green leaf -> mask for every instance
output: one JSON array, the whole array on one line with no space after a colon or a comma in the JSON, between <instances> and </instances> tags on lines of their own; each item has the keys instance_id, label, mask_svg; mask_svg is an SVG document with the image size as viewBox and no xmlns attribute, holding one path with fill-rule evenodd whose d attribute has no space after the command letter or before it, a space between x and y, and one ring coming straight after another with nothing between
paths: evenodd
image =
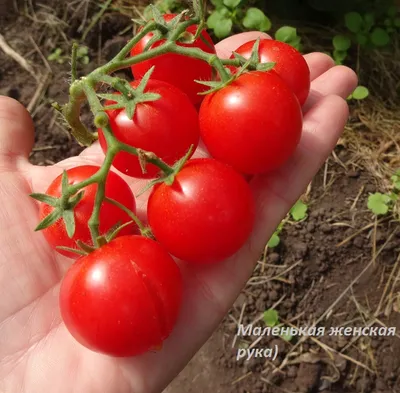
<instances>
[{"instance_id":1,"label":"green leaf","mask_svg":"<svg viewBox=\"0 0 400 393\"><path fill-rule=\"evenodd\" d=\"M357 43L361 45L361 46L365 46L367 44L368 40L368 36L364 33L357 33L355 37Z\"/></svg>"},{"instance_id":2,"label":"green leaf","mask_svg":"<svg viewBox=\"0 0 400 393\"><path fill-rule=\"evenodd\" d=\"M62 216L67 233L69 237L70 238L72 238L74 236L75 230L75 222L74 211L69 209L64 211Z\"/></svg>"},{"instance_id":3,"label":"green leaf","mask_svg":"<svg viewBox=\"0 0 400 393\"><path fill-rule=\"evenodd\" d=\"M54 207L56 207L58 204L58 199L54 197L50 196L46 194L36 193L30 194L31 195L29 196L38 201Z\"/></svg>"},{"instance_id":4,"label":"green leaf","mask_svg":"<svg viewBox=\"0 0 400 393\"><path fill-rule=\"evenodd\" d=\"M394 187L396 190L400 191L400 177L399 175L395 175L391 177L392 182Z\"/></svg>"},{"instance_id":5,"label":"green leaf","mask_svg":"<svg viewBox=\"0 0 400 393\"><path fill-rule=\"evenodd\" d=\"M273 248L277 247L280 243L280 239L278 234L276 233L274 233L271 237L268 243L268 247L271 248Z\"/></svg>"},{"instance_id":6,"label":"green leaf","mask_svg":"<svg viewBox=\"0 0 400 393\"><path fill-rule=\"evenodd\" d=\"M394 202L394 203L398 201L399 197L400 196L396 193L394 192L390 192L392 193L388 194L392 202Z\"/></svg>"},{"instance_id":7,"label":"green leaf","mask_svg":"<svg viewBox=\"0 0 400 393\"><path fill-rule=\"evenodd\" d=\"M360 31L363 24L363 19L361 15L357 12L350 12L346 14L345 15L345 24L346 26L351 32L356 33Z\"/></svg>"},{"instance_id":8,"label":"green leaf","mask_svg":"<svg viewBox=\"0 0 400 393\"><path fill-rule=\"evenodd\" d=\"M286 42L287 43L292 42L296 39L297 35L297 31L296 28L289 26L283 26L276 31L275 35L275 39L282 42Z\"/></svg>"},{"instance_id":9,"label":"green leaf","mask_svg":"<svg viewBox=\"0 0 400 393\"><path fill-rule=\"evenodd\" d=\"M289 44L293 47L299 51L301 51L301 37L297 36L295 39L287 43Z\"/></svg>"},{"instance_id":10,"label":"green leaf","mask_svg":"<svg viewBox=\"0 0 400 393\"><path fill-rule=\"evenodd\" d=\"M343 51L347 51L351 46L351 41L349 37L342 35L336 35L333 39L333 45L336 50Z\"/></svg>"},{"instance_id":11,"label":"green leaf","mask_svg":"<svg viewBox=\"0 0 400 393\"><path fill-rule=\"evenodd\" d=\"M293 339L293 336L289 334L281 334L280 336L284 341L289 342Z\"/></svg>"},{"instance_id":12,"label":"green leaf","mask_svg":"<svg viewBox=\"0 0 400 393\"><path fill-rule=\"evenodd\" d=\"M274 309L269 309L265 311L263 317L265 324L270 327L275 327L278 323L279 325L279 316L278 312Z\"/></svg>"},{"instance_id":13,"label":"green leaf","mask_svg":"<svg viewBox=\"0 0 400 393\"><path fill-rule=\"evenodd\" d=\"M400 28L400 17L398 17L394 19L394 25L396 28Z\"/></svg>"},{"instance_id":14,"label":"green leaf","mask_svg":"<svg viewBox=\"0 0 400 393\"><path fill-rule=\"evenodd\" d=\"M305 203L300 200L298 201L297 201L295 205L291 208L290 213L292 217L295 221L300 221L307 217L307 213L308 207Z\"/></svg>"},{"instance_id":15,"label":"green leaf","mask_svg":"<svg viewBox=\"0 0 400 393\"><path fill-rule=\"evenodd\" d=\"M241 1L242 0L223 0L223 4L228 7L228 8L233 9L237 7Z\"/></svg>"},{"instance_id":16,"label":"green leaf","mask_svg":"<svg viewBox=\"0 0 400 393\"><path fill-rule=\"evenodd\" d=\"M218 24L225 20L230 20L230 15L229 11L226 7L222 6L222 8L218 9L211 13L207 20L207 24L208 28L213 29L213 30L217 28Z\"/></svg>"},{"instance_id":17,"label":"green leaf","mask_svg":"<svg viewBox=\"0 0 400 393\"><path fill-rule=\"evenodd\" d=\"M272 26L270 19L264 14L264 12L257 8L253 7L248 9L242 22L243 26L248 29L253 29L264 32L270 30Z\"/></svg>"},{"instance_id":18,"label":"green leaf","mask_svg":"<svg viewBox=\"0 0 400 393\"><path fill-rule=\"evenodd\" d=\"M384 215L388 213L389 209L389 204L391 200L391 199L388 195L380 193L369 194L371 195L368 198L368 203L367 205L370 210L376 215Z\"/></svg>"},{"instance_id":19,"label":"green leaf","mask_svg":"<svg viewBox=\"0 0 400 393\"><path fill-rule=\"evenodd\" d=\"M352 97L357 100L362 100L368 97L369 93L369 90L364 86L358 86L354 91L352 94Z\"/></svg>"},{"instance_id":20,"label":"green leaf","mask_svg":"<svg viewBox=\"0 0 400 393\"><path fill-rule=\"evenodd\" d=\"M378 27L375 27L370 36L371 41L374 45L379 47L383 47L389 44L390 42L390 37L388 33L383 29Z\"/></svg>"},{"instance_id":21,"label":"green leaf","mask_svg":"<svg viewBox=\"0 0 400 393\"><path fill-rule=\"evenodd\" d=\"M334 50L333 54L333 58L341 62L346 59L347 55L348 55L347 51Z\"/></svg>"},{"instance_id":22,"label":"green leaf","mask_svg":"<svg viewBox=\"0 0 400 393\"><path fill-rule=\"evenodd\" d=\"M221 7L222 5L223 7L223 0L211 0L211 3L217 8Z\"/></svg>"},{"instance_id":23,"label":"green leaf","mask_svg":"<svg viewBox=\"0 0 400 393\"><path fill-rule=\"evenodd\" d=\"M213 29L216 36L216 37L221 39L227 37L231 32L233 24L232 20L230 19L224 18L226 19L221 19L218 23Z\"/></svg>"},{"instance_id":24,"label":"green leaf","mask_svg":"<svg viewBox=\"0 0 400 393\"><path fill-rule=\"evenodd\" d=\"M371 12L365 14L363 20L364 18L364 25L365 25L363 30L365 31L369 31L375 24L375 14Z\"/></svg>"},{"instance_id":25,"label":"green leaf","mask_svg":"<svg viewBox=\"0 0 400 393\"><path fill-rule=\"evenodd\" d=\"M87 55L88 55L88 47L84 46L79 46L77 50L77 56L78 58L83 57Z\"/></svg>"}]
</instances>

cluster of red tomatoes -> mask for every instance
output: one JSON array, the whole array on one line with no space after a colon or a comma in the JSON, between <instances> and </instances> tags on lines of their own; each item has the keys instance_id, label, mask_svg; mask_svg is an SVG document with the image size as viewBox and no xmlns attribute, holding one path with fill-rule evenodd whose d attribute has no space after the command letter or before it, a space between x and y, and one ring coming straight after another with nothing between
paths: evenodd
<instances>
[{"instance_id":1,"label":"cluster of red tomatoes","mask_svg":"<svg viewBox=\"0 0 400 393\"><path fill-rule=\"evenodd\" d=\"M197 147L201 140L212 158L190 158L175 178L173 184L160 183L153 188L147 204L147 220L155 240L139 235L134 224L124 227L115 239L74 262L63 279L60 292L61 314L69 331L80 343L93 350L116 356L134 356L159 347L170 334L178 318L182 297L182 281L179 268L171 255L187 263L210 264L229 258L245 244L251 233L255 216L254 200L246 176L265 173L280 167L293 153L300 139L302 127L302 105L309 94L310 84L309 68L301 54L287 44L271 40L261 40L259 47L260 62L276 62L274 70L245 72L227 86L204 97L198 94L206 88L194 81L212 79L212 67L204 61L175 54L166 54L132 66L134 87L151 67L156 66L145 91L161 94L160 99L138 105L133 119L129 119L124 109L109 110L108 114L113 135L123 143L154 153L167 164L172 165L186 154L191 146ZM75 208L75 235L70 239L61 220L43 231L50 245L77 248L76 240L92 245L88 224L95 202L97 184L85 187L83 198ZM135 197L126 182L113 171L107 177L105 195L136 213ZM150 179L158 176L159 168L149 163L144 175L137 157L120 151L113 162L114 168L131 177ZM116 206L104 201L100 211L100 233L105 234L116 225L131 222L129 215ZM85 180L100 169L95 166L80 166L67 171L70 185ZM197 47L208 53L215 53L215 48L209 35L204 30L203 35L208 45L200 38L193 43L180 45ZM61 177L57 177L46 193L59 198L61 192ZM151 37L151 32L132 49L131 55L140 55ZM235 50L245 58L250 58L254 42L250 42ZM54 208L42 203L41 216L46 217ZM107 147L103 133L99 130L100 144L106 153ZM68 251L59 251L70 257L76 257ZM197 27L192 25L187 31L194 33Z\"/></svg>"}]
</instances>

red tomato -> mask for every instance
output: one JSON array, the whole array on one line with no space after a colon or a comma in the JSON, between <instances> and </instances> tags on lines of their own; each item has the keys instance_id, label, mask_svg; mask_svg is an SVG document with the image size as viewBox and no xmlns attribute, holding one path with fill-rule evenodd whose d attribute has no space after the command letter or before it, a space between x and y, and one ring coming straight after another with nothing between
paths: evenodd
<instances>
[{"instance_id":1,"label":"red tomato","mask_svg":"<svg viewBox=\"0 0 400 393\"><path fill-rule=\"evenodd\" d=\"M164 81L172 84L184 91L195 105L202 101L203 97L197 93L204 91L208 88L193 81L198 80L212 80L212 68L208 63L201 60L180 55L169 53L131 66L132 72L135 78L142 78L147 71L153 66L156 66L151 78ZM180 46L185 47L199 48L208 53L215 53L215 48L211 38L205 30L202 33L202 37L209 43L210 47L199 37L193 44L187 44L179 43ZM152 37L154 33L149 33L136 45L131 49L131 56L142 54L146 45ZM195 35L198 26L192 25L186 31ZM174 18L177 14L164 14L164 20L169 21ZM156 48L166 41L160 40L153 44L151 48Z\"/></svg>"},{"instance_id":2,"label":"red tomato","mask_svg":"<svg viewBox=\"0 0 400 393\"><path fill-rule=\"evenodd\" d=\"M260 62L264 63L271 62L275 62L276 63L273 69L288 85L296 95L301 105L304 104L309 94L310 88L310 70L303 56L297 50L287 43L269 39L260 40L259 51ZM245 43L235 51L247 59L251 58L252 49L256 40ZM234 58L233 54L231 58Z\"/></svg>"},{"instance_id":3,"label":"red tomato","mask_svg":"<svg viewBox=\"0 0 400 393\"><path fill-rule=\"evenodd\" d=\"M154 80L150 80L145 90L160 94L161 98L155 101L138 104L132 121L129 119L124 109L114 110L108 112L111 127L117 139L131 146L155 153L160 158L168 164L172 165L186 154L192 144L194 146L193 153L199 143L199 136L198 113L186 95L175 87L165 82ZM147 173L143 174L137 157L125 152L119 152L113 162L114 167L126 175L139 178L154 178L160 171L154 164L147 164ZM107 149L103 132L99 129L99 141L104 153ZM135 88L140 82L135 81L130 84Z\"/></svg>"},{"instance_id":4,"label":"red tomato","mask_svg":"<svg viewBox=\"0 0 400 393\"><path fill-rule=\"evenodd\" d=\"M97 189L97 185L93 184L84 188L84 195L82 199L74 209L75 217L75 233L72 239L68 236L64 223L61 219L51 226L42 231L49 244L53 247L62 246L77 249L76 241L80 240L86 244L93 245L89 228L87 223L91 216L94 206L94 202ZM119 176L113 172L109 172L106 184L106 189L105 193L106 197L117 201L136 213L136 204L134 196L128 184ZM104 235L111 229L118 224L123 224L131 221L131 218L119 208L104 201L100 211L100 234ZM96 173L100 168L96 166L84 165L67 170L69 184L75 184L85 180ZM50 185L46 193L51 196L60 197L61 193L61 185L62 175L60 175ZM40 217L42 219L51 213L54 209L53 207L45 204L40 204ZM137 227L132 223L120 231L119 236L131 234L137 231ZM56 249L60 253L71 258L75 258L80 257L74 253Z\"/></svg>"},{"instance_id":5,"label":"red tomato","mask_svg":"<svg viewBox=\"0 0 400 393\"><path fill-rule=\"evenodd\" d=\"M199 116L201 137L211 156L230 165L239 172L250 175L268 172L281 166L293 153L299 143L302 127L302 113L300 105L296 97L287 85L275 72L256 72L244 73L235 81L226 87L214 93L207 95L201 106Z\"/></svg>"},{"instance_id":6,"label":"red tomato","mask_svg":"<svg viewBox=\"0 0 400 393\"><path fill-rule=\"evenodd\" d=\"M174 183L170 186L163 183L156 186L149 197L148 206L148 218L149 224L157 240L173 255L185 261L204 264L218 262L233 255L244 245L252 230L255 212L253 197L249 186L242 176L226 165L210 158L189 160L175 178Z\"/></svg>"},{"instance_id":7,"label":"red tomato","mask_svg":"<svg viewBox=\"0 0 400 393\"><path fill-rule=\"evenodd\" d=\"M150 239L139 236L125 236L116 239L75 262L66 273L60 288L60 308L62 317L66 326L74 338L83 345L92 350L116 357L136 356L156 347L160 347L162 343L170 334L178 318L182 297L182 282L180 270L172 258L161 245Z\"/></svg>"}]
</instances>

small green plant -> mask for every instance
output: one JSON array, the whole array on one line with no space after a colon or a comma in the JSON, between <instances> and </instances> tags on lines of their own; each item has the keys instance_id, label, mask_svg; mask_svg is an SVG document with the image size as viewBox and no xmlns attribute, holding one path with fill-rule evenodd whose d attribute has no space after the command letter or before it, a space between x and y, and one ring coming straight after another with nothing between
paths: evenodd
<instances>
[{"instance_id":1,"label":"small green plant","mask_svg":"<svg viewBox=\"0 0 400 393\"><path fill-rule=\"evenodd\" d=\"M274 309L269 309L264 312L263 319L266 325L271 328L278 327L283 327L284 325L280 323L280 321L278 312ZM289 334L281 334L280 337L285 341L290 342L293 338L293 336Z\"/></svg>"},{"instance_id":2,"label":"small green plant","mask_svg":"<svg viewBox=\"0 0 400 393\"><path fill-rule=\"evenodd\" d=\"M389 213L395 213L400 192L400 169L391 177L392 185L391 190L387 193L382 193L378 192L369 195L368 200L367 206L373 214L377 216L381 215L385 215Z\"/></svg>"},{"instance_id":3,"label":"small green plant","mask_svg":"<svg viewBox=\"0 0 400 393\"><path fill-rule=\"evenodd\" d=\"M301 37L298 36L296 28L289 26L283 26L277 30L275 34L275 39L279 41L281 41L287 43L292 46L296 49L301 52L302 50Z\"/></svg>"},{"instance_id":4,"label":"small green plant","mask_svg":"<svg viewBox=\"0 0 400 393\"><path fill-rule=\"evenodd\" d=\"M62 50L61 48L57 48L53 50L53 51L47 58L49 61L53 61L62 64L66 61L69 61L70 57L66 54L64 55ZM85 65L89 64L90 60L89 56L88 55L88 47L84 46L79 46L76 53L77 59L80 63Z\"/></svg>"},{"instance_id":5,"label":"small green plant","mask_svg":"<svg viewBox=\"0 0 400 393\"><path fill-rule=\"evenodd\" d=\"M350 100L354 99L355 100L363 100L369 96L369 91L367 87L360 85L361 86L357 86L355 90L353 92L347 99Z\"/></svg>"},{"instance_id":6,"label":"small green plant","mask_svg":"<svg viewBox=\"0 0 400 393\"><path fill-rule=\"evenodd\" d=\"M280 243L280 239L279 235L283 228L286 222L291 218L297 222L304 220L307 216L308 207L303 201L299 200L292 206L289 212L288 216L281 222L268 242L268 247L273 248L277 247Z\"/></svg>"},{"instance_id":7,"label":"small green plant","mask_svg":"<svg viewBox=\"0 0 400 393\"><path fill-rule=\"evenodd\" d=\"M66 57L62 55L62 50L61 48L57 48L46 58L50 61L54 61L60 63L58 64L62 64L67 60L70 58L68 56Z\"/></svg>"},{"instance_id":8,"label":"small green plant","mask_svg":"<svg viewBox=\"0 0 400 393\"><path fill-rule=\"evenodd\" d=\"M238 27L242 30L256 30L266 32L270 30L272 26L270 20L261 9L254 7L247 7L248 1L246 0L211 0L211 3L215 6L215 10L210 15L207 20L207 25L214 33L217 38L222 39L230 35L234 26Z\"/></svg>"},{"instance_id":9,"label":"small green plant","mask_svg":"<svg viewBox=\"0 0 400 393\"><path fill-rule=\"evenodd\" d=\"M364 49L376 49L385 47L389 45L392 39L393 35L400 31L400 17L396 6L392 5L382 12L365 12L367 13L351 12L344 15L344 23L347 30L346 34L340 34L333 37L333 52L332 56L337 64L342 64L347 57L349 51L353 44L358 45Z\"/></svg>"}]
</instances>

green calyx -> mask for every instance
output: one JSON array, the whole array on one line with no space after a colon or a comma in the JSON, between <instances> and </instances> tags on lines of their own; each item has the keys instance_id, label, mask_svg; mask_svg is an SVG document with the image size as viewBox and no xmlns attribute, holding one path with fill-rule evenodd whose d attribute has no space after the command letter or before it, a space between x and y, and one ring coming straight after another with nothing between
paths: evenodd
<instances>
[{"instance_id":1,"label":"green calyx","mask_svg":"<svg viewBox=\"0 0 400 393\"><path fill-rule=\"evenodd\" d=\"M247 59L241 55L235 52L233 52L235 63L239 68L238 72L232 75L229 69L223 66L226 62L220 60L217 56L213 56L210 60L210 62L218 71L221 77L221 81L195 81L198 83L210 87L210 89L198 94L206 95L220 90L229 85L236 80L242 75L247 72L256 71L266 72L271 70L276 64L272 62L264 63L260 63L259 52L260 37L255 42L253 46L251 55L249 59ZM233 62L229 59L229 65Z\"/></svg>"},{"instance_id":2,"label":"green calyx","mask_svg":"<svg viewBox=\"0 0 400 393\"><path fill-rule=\"evenodd\" d=\"M194 146L192 145L184 156L171 167L167 170L163 171L164 172L160 177L149 182L136 196L137 198L151 188L158 184L164 183L171 187L174 182L175 178L192 155Z\"/></svg>"},{"instance_id":3,"label":"green calyx","mask_svg":"<svg viewBox=\"0 0 400 393\"><path fill-rule=\"evenodd\" d=\"M137 105L141 103L155 101L161 98L160 94L149 92L144 92L155 68L154 65L143 77L138 87L134 88L126 81L122 81L116 78L104 78L104 81L109 82L118 90L120 94L112 93L114 94L97 94L98 97L115 102L115 104L109 105L104 107L104 110L125 109L127 115L130 120L132 120L134 116Z\"/></svg>"}]
</instances>

